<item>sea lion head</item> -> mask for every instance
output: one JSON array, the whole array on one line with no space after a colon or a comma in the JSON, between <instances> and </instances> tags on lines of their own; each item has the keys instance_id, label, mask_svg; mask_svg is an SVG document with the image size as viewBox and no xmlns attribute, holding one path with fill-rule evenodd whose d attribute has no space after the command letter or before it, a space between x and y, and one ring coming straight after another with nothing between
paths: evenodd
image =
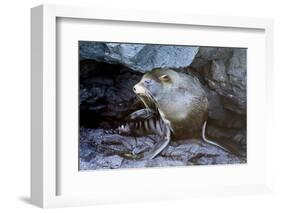
<instances>
[{"instance_id":1,"label":"sea lion head","mask_svg":"<svg viewBox=\"0 0 281 213\"><path fill-rule=\"evenodd\" d=\"M175 136L181 138L190 136L196 130L200 130L206 117L208 105L207 97L198 79L192 75L178 72L174 70L166 68L156 68L149 72L145 73L140 81L132 88L135 93L142 101L146 107L158 112L163 120L170 125L171 130Z\"/></svg>"},{"instance_id":2,"label":"sea lion head","mask_svg":"<svg viewBox=\"0 0 281 213\"><path fill-rule=\"evenodd\" d=\"M142 78L133 88L135 94L139 96L145 105L145 106L149 108L154 107L160 107L159 105L161 101L165 99L167 95L167 92L172 90L171 86L172 87L174 83L178 81L178 73L170 69L155 69L151 71L144 74ZM152 106L155 105L157 106Z\"/></svg>"}]
</instances>

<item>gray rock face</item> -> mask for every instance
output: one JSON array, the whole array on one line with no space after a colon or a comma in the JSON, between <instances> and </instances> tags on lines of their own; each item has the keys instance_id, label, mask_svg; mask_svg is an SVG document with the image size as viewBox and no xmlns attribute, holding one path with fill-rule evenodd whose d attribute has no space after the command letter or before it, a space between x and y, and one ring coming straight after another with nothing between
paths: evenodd
<instances>
[{"instance_id":1,"label":"gray rock face","mask_svg":"<svg viewBox=\"0 0 281 213\"><path fill-rule=\"evenodd\" d=\"M200 48L199 52L191 65L193 67L198 70L204 70L202 76L207 83L209 88L217 93L221 97L223 104L222 102L224 108L239 114L246 114L246 70L247 66L246 57L246 49L220 48Z\"/></svg>"},{"instance_id":2,"label":"gray rock face","mask_svg":"<svg viewBox=\"0 0 281 213\"><path fill-rule=\"evenodd\" d=\"M193 67L201 67L213 60L226 59L230 58L230 57L232 54L232 48L226 48L208 47L201 47L196 55L196 56L192 64Z\"/></svg>"},{"instance_id":3,"label":"gray rock face","mask_svg":"<svg viewBox=\"0 0 281 213\"><path fill-rule=\"evenodd\" d=\"M132 69L140 72L144 72L149 71L155 68L163 67L178 68L186 67L191 64L194 58L198 51L198 47L175 46L161 45L150 45L130 44L110 43L88 42L79 42L80 54L80 59L91 59L104 62L115 64L121 64Z\"/></svg>"}]
</instances>

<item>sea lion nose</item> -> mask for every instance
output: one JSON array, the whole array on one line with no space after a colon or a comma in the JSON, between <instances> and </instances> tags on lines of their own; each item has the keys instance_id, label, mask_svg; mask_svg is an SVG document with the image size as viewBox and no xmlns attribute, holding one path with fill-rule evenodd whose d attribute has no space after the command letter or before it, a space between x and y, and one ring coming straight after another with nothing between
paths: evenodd
<instances>
[{"instance_id":1,"label":"sea lion nose","mask_svg":"<svg viewBox=\"0 0 281 213\"><path fill-rule=\"evenodd\" d=\"M133 87L133 91L137 94L144 94L145 92L145 90L143 86L139 83L137 84Z\"/></svg>"}]
</instances>

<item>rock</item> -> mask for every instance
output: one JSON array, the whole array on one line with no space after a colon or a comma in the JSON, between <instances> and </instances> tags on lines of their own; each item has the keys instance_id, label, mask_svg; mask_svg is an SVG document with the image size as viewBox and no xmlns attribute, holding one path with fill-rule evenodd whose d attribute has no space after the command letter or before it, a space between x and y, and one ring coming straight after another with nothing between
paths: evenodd
<instances>
[{"instance_id":1,"label":"rock","mask_svg":"<svg viewBox=\"0 0 281 213\"><path fill-rule=\"evenodd\" d=\"M216 92L221 98L222 102L222 106L226 109L234 112L240 114L246 114L246 70L247 66L246 61L246 56L247 50L243 48L200 48L199 52L191 65L194 68L198 71L201 70L201 75L208 85L209 89Z\"/></svg>"},{"instance_id":2,"label":"rock","mask_svg":"<svg viewBox=\"0 0 281 213\"><path fill-rule=\"evenodd\" d=\"M208 144L201 140L195 139L185 139L187 140L182 140L178 142L180 145L173 146L171 145L166 148L162 153L161 155L164 156L168 156L181 161L186 162L186 165L195 164L195 165L218 164L228 164L241 163L244 161L233 154L231 154L215 146Z\"/></svg>"},{"instance_id":3,"label":"rock","mask_svg":"<svg viewBox=\"0 0 281 213\"><path fill-rule=\"evenodd\" d=\"M197 53L195 58L192 63L191 66L196 68L201 67L205 65L211 61L214 60L227 59L231 57L233 48L227 48L209 47L200 47L198 53Z\"/></svg>"},{"instance_id":4,"label":"rock","mask_svg":"<svg viewBox=\"0 0 281 213\"><path fill-rule=\"evenodd\" d=\"M243 163L243 160L232 154L226 152L218 147L209 145L202 141L197 139L190 139L171 142L163 151L162 153L152 160L143 160L137 156L142 153L149 151L159 138L158 136L154 135L141 137L121 136L117 134L99 129L91 129L81 128L80 131L80 166L80 170L99 169L135 168L148 167L162 167L173 166L196 165L219 164L226 164ZM134 151L138 148L138 152Z\"/></svg>"},{"instance_id":5,"label":"rock","mask_svg":"<svg viewBox=\"0 0 281 213\"><path fill-rule=\"evenodd\" d=\"M146 165L145 163L145 167L161 167L178 166L183 166L187 165L187 163L183 161L175 159L166 158L161 156L157 157L153 160L147 160Z\"/></svg>"},{"instance_id":6,"label":"rock","mask_svg":"<svg viewBox=\"0 0 281 213\"><path fill-rule=\"evenodd\" d=\"M132 89L134 84L135 84L141 79L142 75L127 68L116 65L106 64L97 62L93 63L91 60L86 60L80 63L80 67L84 70L83 77L80 76L80 121L85 125L89 127L96 127L111 128L118 125L119 121L126 116L133 110L132 105L137 99L137 98ZM85 77L85 73L88 73L89 77Z\"/></svg>"},{"instance_id":7,"label":"rock","mask_svg":"<svg viewBox=\"0 0 281 213\"><path fill-rule=\"evenodd\" d=\"M164 67L175 68L181 68L189 66L192 62L199 49L198 47L180 46L158 45L125 44L114 43L88 42L84 41L79 43L80 55L80 60L86 59L90 59L104 62L114 64L121 64L133 70L138 71L143 73L151 70L154 68Z\"/></svg>"},{"instance_id":8,"label":"rock","mask_svg":"<svg viewBox=\"0 0 281 213\"><path fill-rule=\"evenodd\" d=\"M113 156L104 156L101 158L99 158L95 159L95 163L97 164L97 167L102 168L106 168L115 169L120 168L123 160L120 156L116 155L111 155Z\"/></svg>"},{"instance_id":9,"label":"rock","mask_svg":"<svg viewBox=\"0 0 281 213\"><path fill-rule=\"evenodd\" d=\"M247 61L246 49L234 49L233 54L229 62L229 67L228 65L227 73L229 77L229 81L228 81L232 88L232 93L230 94L232 98L230 104L225 104L225 107L229 109L230 110L237 112L237 113L246 114L246 85L247 79L246 77Z\"/></svg>"}]
</instances>

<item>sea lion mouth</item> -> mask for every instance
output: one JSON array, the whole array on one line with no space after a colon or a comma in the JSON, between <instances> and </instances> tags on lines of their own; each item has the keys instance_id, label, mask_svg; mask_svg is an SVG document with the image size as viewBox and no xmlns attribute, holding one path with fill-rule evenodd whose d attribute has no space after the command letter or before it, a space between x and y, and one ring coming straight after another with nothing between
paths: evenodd
<instances>
[{"instance_id":1,"label":"sea lion mouth","mask_svg":"<svg viewBox=\"0 0 281 213\"><path fill-rule=\"evenodd\" d=\"M156 109L156 105L151 97L146 94L137 94L137 95L141 100L147 109L148 108L154 110Z\"/></svg>"},{"instance_id":2,"label":"sea lion mouth","mask_svg":"<svg viewBox=\"0 0 281 213\"><path fill-rule=\"evenodd\" d=\"M171 132L175 132L170 124L170 122L166 117L164 113L159 106L159 104L152 94L151 94L149 90L145 89L145 92L143 93L136 94L141 100L144 103L145 107L149 109L154 111L157 115L158 119L162 120L168 127L171 131Z\"/></svg>"},{"instance_id":3,"label":"sea lion mouth","mask_svg":"<svg viewBox=\"0 0 281 213\"><path fill-rule=\"evenodd\" d=\"M158 111L159 107L157 102L153 96L149 91L145 90L144 91L146 92L142 93L136 94L141 100L145 106L147 108L152 110L157 113L158 113Z\"/></svg>"},{"instance_id":4,"label":"sea lion mouth","mask_svg":"<svg viewBox=\"0 0 281 213\"><path fill-rule=\"evenodd\" d=\"M158 112L157 102L156 102L154 97L151 93L142 83L137 83L133 88L134 93L139 97L145 106L147 108L156 111L154 112Z\"/></svg>"}]
</instances>

